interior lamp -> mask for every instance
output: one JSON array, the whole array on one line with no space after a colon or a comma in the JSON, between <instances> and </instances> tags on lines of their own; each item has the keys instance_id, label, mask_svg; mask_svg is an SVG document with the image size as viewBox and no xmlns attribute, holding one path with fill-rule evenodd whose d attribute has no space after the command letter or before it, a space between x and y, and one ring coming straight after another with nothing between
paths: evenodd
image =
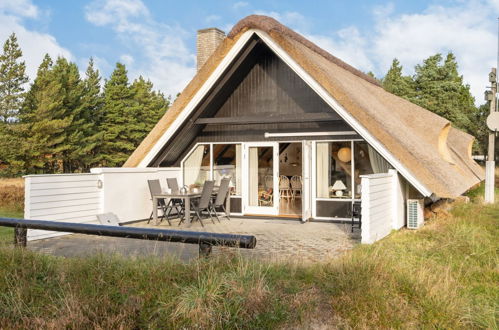
<instances>
[{"instance_id":1,"label":"interior lamp","mask_svg":"<svg viewBox=\"0 0 499 330\"><path fill-rule=\"evenodd\" d=\"M347 188L344 183L340 180L336 180L332 187L332 189L335 193L335 195L339 197L343 196L343 190L347 189Z\"/></svg>"},{"instance_id":2,"label":"interior lamp","mask_svg":"<svg viewBox=\"0 0 499 330\"><path fill-rule=\"evenodd\" d=\"M351 158L351 149L347 147L344 147L339 149L337 155L339 160L345 163L346 163L350 162Z\"/></svg>"}]
</instances>

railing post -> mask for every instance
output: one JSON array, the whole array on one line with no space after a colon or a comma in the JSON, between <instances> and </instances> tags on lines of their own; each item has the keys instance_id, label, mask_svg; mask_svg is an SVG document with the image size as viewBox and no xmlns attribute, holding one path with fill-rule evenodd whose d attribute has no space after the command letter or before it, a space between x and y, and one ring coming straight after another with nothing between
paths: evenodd
<instances>
[{"instance_id":1,"label":"railing post","mask_svg":"<svg viewBox=\"0 0 499 330\"><path fill-rule=\"evenodd\" d=\"M207 257L211 254L212 250L212 246L209 244L202 242L200 242L199 245L199 257Z\"/></svg>"},{"instance_id":2,"label":"railing post","mask_svg":"<svg viewBox=\"0 0 499 330\"><path fill-rule=\"evenodd\" d=\"M26 247L27 245L27 228L17 227L15 227L14 232L14 245L17 247Z\"/></svg>"}]
</instances>

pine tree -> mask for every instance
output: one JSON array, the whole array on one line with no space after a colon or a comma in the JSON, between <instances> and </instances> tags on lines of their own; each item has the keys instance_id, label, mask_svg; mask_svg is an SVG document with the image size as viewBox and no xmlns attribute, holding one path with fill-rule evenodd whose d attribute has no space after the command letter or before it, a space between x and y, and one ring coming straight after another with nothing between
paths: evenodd
<instances>
[{"instance_id":1,"label":"pine tree","mask_svg":"<svg viewBox=\"0 0 499 330\"><path fill-rule=\"evenodd\" d=\"M47 54L39 68L37 76L28 93L25 105L21 113L21 120L25 127L24 132L26 136L26 155L27 171L30 173L59 173L63 171L64 158L63 153L71 147L67 144L67 133L73 118L68 113L67 107L70 102L66 97L66 92L70 93L73 91L66 91L65 86L66 82L61 78L61 71L67 70L67 61L58 60L57 66L53 66L50 56Z\"/></svg>"},{"instance_id":2,"label":"pine tree","mask_svg":"<svg viewBox=\"0 0 499 330\"><path fill-rule=\"evenodd\" d=\"M101 128L103 117L103 98L101 92L101 79L99 71L95 69L93 59L91 58L88 65L85 78L83 81L83 89L78 120L78 125L82 135L79 145L75 145L72 151L71 157L75 160L75 164L78 169L82 171L89 170L91 167L98 166L100 161L100 147L102 142L103 134Z\"/></svg>"},{"instance_id":3,"label":"pine tree","mask_svg":"<svg viewBox=\"0 0 499 330\"><path fill-rule=\"evenodd\" d=\"M6 41L3 47L3 54L0 55L0 121L4 122L15 121L17 120L18 113L24 99L24 85L28 82L28 78L25 72L26 68L25 63L19 60L22 56L22 52L18 45L16 36L13 32Z\"/></svg>"},{"instance_id":4,"label":"pine tree","mask_svg":"<svg viewBox=\"0 0 499 330\"><path fill-rule=\"evenodd\" d=\"M402 73L403 68L399 61L395 58L393 61L391 66L386 75L383 79L382 82L384 89L394 94L404 98L409 99L414 95L414 88L412 78L409 76L403 76Z\"/></svg>"},{"instance_id":5,"label":"pine tree","mask_svg":"<svg viewBox=\"0 0 499 330\"><path fill-rule=\"evenodd\" d=\"M136 109L134 109L133 93L129 85L126 68L123 64L117 63L115 69L111 75L110 79L105 82L104 89L104 99L102 129L103 133L103 142L101 147L102 165L110 167L122 165L135 148L135 146L130 136L134 136L134 132L138 130L137 125L137 120L134 116Z\"/></svg>"},{"instance_id":6,"label":"pine tree","mask_svg":"<svg viewBox=\"0 0 499 330\"><path fill-rule=\"evenodd\" d=\"M415 95L409 97L409 100L447 119L452 122L454 126L469 131L471 130L471 120L476 114L476 108L474 104L474 99L471 94L469 86L463 83L463 77L459 75L457 63L454 55L450 52L446 57L445 61L442 63L443 58L441 54L437 54L426 59L422 65L417 65L415 69L414 83L415 89Z\"/></svg>"},{"instance_id":7,"label":"pine tree","mask_svg":"<svg viewBox=\"0 0 499 330\"><path fill-rule=\"evenodd\" d=\"M147 81L141 76L135 80L131 86L132 89L137 122L136 128L138 129L130 136L136 148L163 115L169 107L169 99L166 99L162 93L153 91L153 84L148 79Z\"/></svg>"},{"instance_id":8,"label":"pine tree","mask_svg":"<svg viewBox=\"0 0 499 330\"><path fill-rule=\"evenodd\" d=\"M25 63L21 61L22 53L17 42L16 34L12 34L6 41L3 48L3 52L0 56L0 161L5 167L0 170L0 175L18 175L23 173L23 164L20 153L22 140L19 135L19 114L25 95L24 85L28 82L28 78L25 72L26 68Z\"/></svg>"}]
</instances>

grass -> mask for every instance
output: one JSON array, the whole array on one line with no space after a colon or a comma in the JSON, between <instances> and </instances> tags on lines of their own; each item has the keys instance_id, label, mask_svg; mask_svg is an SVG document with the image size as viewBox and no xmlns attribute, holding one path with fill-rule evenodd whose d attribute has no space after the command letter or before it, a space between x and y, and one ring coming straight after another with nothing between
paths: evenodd
<instances>
[{"instance_id":1,"label":"grass","mask_svg":"<svg viewBox=\"0 0 499 330\"><path fill-rule=\"evenodd\" d=\"M361 245L341 258L323 264L265 263L234 257L211 258L186 264L170 259L139 258L133 259L100 255L83 258L60 258L4 247L0 248L0 324L8 328L227 328L355 328L497 328L499 293L498 251L499 247L499 204L487 206L476 203L458 204L448 217L431 220L419 231L402 230L373 245Z\"/></svg>"},{"instance_id":2,"label":"grass","mask_svg":"<svg viewBox=\"0 0 499 330\"><path fill-rule=\"evenodd\" d=\"M13 179L2 178L0 181L0 217L23 218L24 198L24 180L21 178L11 178ZM0 244L11 243L13 239L13 228L0 227Z\"/></svg>"}]
</instances>

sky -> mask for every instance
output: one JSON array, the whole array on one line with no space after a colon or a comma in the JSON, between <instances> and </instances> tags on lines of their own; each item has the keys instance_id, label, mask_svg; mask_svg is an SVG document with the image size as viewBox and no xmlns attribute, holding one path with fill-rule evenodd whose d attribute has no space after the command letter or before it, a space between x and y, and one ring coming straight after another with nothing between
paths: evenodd
<instances>
[{"instance_id":1,"label":"sky","mask_svg":"<svg viewBox=\"0 0 499 330\"><path fill-rule=\"evenodd\" d=\"M227 33L241 19L252 14L270 15L331 53L364 72L372 71L378 77L383 77L395 56L402 63L405 74L413 74L415 65L432 55L451 51L456 55L460 71L476 99L477 104L483 103L483 95L488 79L488 73L497 62L499 0L482 0L354 1L350 0L310 1L279 0L267 1L188 1L108 0L0 0L0 40L2 44L13 31L17 34L27 67L28 75L33 79L45 53L54 57L63 56L77 63L83 73L91 56L104 77L109 77L117 61L126 64L131 80L141 75L153 82L155 87L168 95L174 95L182 90L195 73L195 42L197 30L209 27L218 27Z\"/></svg>"}]
</instances>

